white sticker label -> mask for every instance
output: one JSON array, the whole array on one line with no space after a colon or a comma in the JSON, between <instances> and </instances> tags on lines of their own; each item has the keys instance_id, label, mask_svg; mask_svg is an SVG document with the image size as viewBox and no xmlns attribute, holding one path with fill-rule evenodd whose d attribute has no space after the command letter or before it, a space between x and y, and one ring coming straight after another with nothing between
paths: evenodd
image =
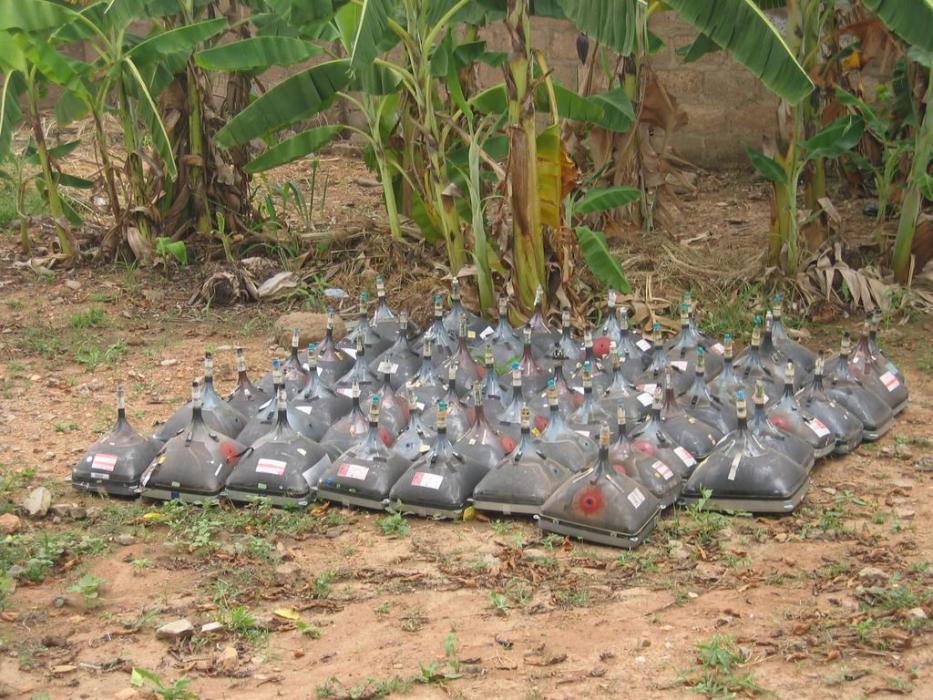
<instances>
[{"instance_id":1,"label":"white sticker label","mask_svg":"<svg viewBox=\"0 0 933 700\"><path fill-rule=\"evenodd\" d=\"M714 353L721 355L724 353L724 347L722 343L717 342L709 348Z\"/></svg>"},{"instance_id":2,"label":"white sticker label","mask_svg":"<svg viewBox=\"0 0 933 700\"><path fill-rule=\"evenodd\" d=\"M888 391L891 392L895 390L901 384L891 371L881 374L880 379Z\"/></svg>"},{"instance_id":3,"label":"white sticker label","mask_svg":"<svg viewBox=\"0 0 933 700\"><path fill-rule=\"evenodd\" d=\"M687 370L688 362L684 360L678 360L670 362L671 366L681 372L685 372Z\"/></svg>"},{"instance_id":4,"label":"white sticker label","mask_svg":"<svg viewBox=\"0 0 933 700\"><path fill-rule=\"evenodd\" d=\"M650 383L648 384L638 385L637 389L638 388L642 391L647 393L652 396L652 402L653 400L653 394L657 387L657 383Z\"/></svg>"},{"instance_id":5,"label":"white sticker label","mask_svg":"<svg viewBox=\"0 0 933 700\"><path fill-rule=\"evenodd\" d=\"M297 406L296 408L297 410L306 414L310 415L310 414L312 410L312 406L306 405L304 406Z\"/></svg>"},{"instance_id":6,"label":"white sticker label","mask_svg":"<svg viewBox=\"0 0 933 700\"><path fill-rule=\"evenodd\" d=\"M576 433L582 436L586 437L590 437L590 435L589 431L585 430L575 430Z\"/></svg>"},{"instance_id":7,"label":"white sticker label","mask_svg":"<svg viewBox=\"0 0 933 700\"><path fill-rule=\"evenodd\" d=\"M831 431L829 429L820 419L815 417L805 423L818 437L823 437L829 435Z\"/></svg>"},{"instance_id":8,"label":"white sticker label","mask_svg":"<svg viewBox=\"0 0 933 700\"><path fill-rule=\"evenodd\" d=\"M742 453L738 452L734 457L731 464L730 470L727 477L729 481L734 481L737 474L737 470L742 457Z\"/></svg>"},{"instance_id":9,"label":"white sticker label","mask_svg":"<svg viewBox=\"0 0 933 700\"><path fill-rule=\"evenodd\" d=\"M632 506L637 509L645 501L645 497L639 489L637 488L630 492L627 497Z\"/></svg>"},{"instance_id":10,"label":"white sticker label","mask_svg":"<svg viewBox=\"0 0 933 700\"><path fill-rule=\"evenodd\" d=\"M652 348L652 344L647 340L643 338L636 342L636 346L643 351L647 351Z\"/></svg>"},{"instance_id":11,"label":"white sticker label","mask_svg":"<svg viewBox=\"0 0 933 700\"><path fill-rule=\"evenodd\" d=\"M415 472L411 484L414 486L418 486L435 490L439 489L443 480L443 476L439 474L420 472Z\"/></svg>"},{"instance_id":12,"label":"white sticker label","mask_svg":"<svg viewBox=\"0 0 933 700\"><path fill-rule=\"evenodd\" d=\"M109 480L110 475L106 473L101 473L91 472L91 479L105 480Z\"/></svg>"},{"instance_id":13,"label":"white sticker label","mask_svg":"<svg viewBox=\"0 0 933 700\"><path fill-rule=\"evenodd\" d=\"M487 326L479 335L480 339L485 339L494 333L494 329L490 326Z\"/></svg>"},{"instance_id":14,"label":"white sticker label","mask_svg":"<svg viewBox=\"0 0 933 700\"><path fill-rule=\"evenodd\" d=\"M666 481L672 479L674 475L673 471L664 463L657 459L652 466L655 472Z\"/></svg>"},{"instance_id":15,"label":"white sticker label","mask_svg":"<svg viewBox=\"0 0 933 700\"><path fill-rule=\"evenodd\" d=\"M356 355L356 349L354 348L346 348L342 350L350 357L355 359Z\"/></svg>"},{"instance_id":16,"label":"white sticker label","mask_svg":"<svg viewBox=\"0 0 933 700\"><path fill-rule=\"evenodd\" d=\"M584 392L584 388L581 386L576 386L578 387L573 387L573 389L576 393L581 394L585 393Z\"/></svg>"},{"instance_id":17,"label":"white sticker label","mask_svg":"<svg viewBox=\"0 0 933 700\"><path fill-rule=\"evenodd\" d=\"M638 395L637 399L643 406L647 407L653 404L653 394L645 392Z\"/></svg>"},{"instance_id":18,"label":"white sticker label","mask_svg":"<svg viewBox=\"0 0 933 700\"><path fill-rule=\"evenodd\" d=\"M398 363L391 363L385 360L383 360L378 367L378 372L381 374L389 373L390 374L394 374L398 369Z\"/></svg>"},{"instance_id":19,"label":"white sticker label","mask_svg":"<svg viewBox=\"0 0 933 700\"><path fill-rule=\"evenodd\" d=\"M285 461L262 458L257 463L255 471L259 473L265 473L279 476L283 475L288 464Z\"/></svg>"},{"instance_id":20,"label":"white sticker label","mask_svg":"<svg viewBox=\"0 0 933 700\"><path fill-rule=\"evenodd\" d=\"M337 475L341 477L345 477L350 479L365 480L369 472L369 468L363 465L348 463L343 463L339 465Z\"/></svg>"},{"instance_id":21,"label":"white sticker label","mask_svg":"<svg viewBox=\"0 0 933 700\"><path fill-rule=\"evenodd\" d=\"M94 455L91 467L94 470L100 470L108 472L112 472L114 469L118 460L118 456L116 455L104 453L99 453Z\"/></svg>"},{"instance_id":22,"label":"white sticker label","mask_svg":"<svg viewBox=\"0 0 933 700\"><path fill-rule=\"evenodd\" d=\"M679 457L684 464L688 467L695 465L696 461L693 455L685 448L681 446L679 446L674 449L674 453Z\"/></svg>"}]
</instances>

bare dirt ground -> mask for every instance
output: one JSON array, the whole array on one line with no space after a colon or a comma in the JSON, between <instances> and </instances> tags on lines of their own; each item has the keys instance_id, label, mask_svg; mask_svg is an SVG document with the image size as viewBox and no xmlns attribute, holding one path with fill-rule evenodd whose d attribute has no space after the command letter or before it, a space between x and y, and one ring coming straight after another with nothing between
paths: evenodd
<instances>
[{"instance_id":1,"label":"bare dirt ground","mask_svg":"<svg viewBox=\"0 0 933 700\"><path fill-rule=\"evenodd\" d=\"M277 351L271 326L282 307L192 308L186 303L200 274L188 269L165 275L118 265L44 277L13 267L12 240L4 237L0 281L0 511L13 513L31 487L47 485L56 504L75 503L77 508L41 519L22 518L22 529L0 543L2 565L26 571L0 595L0 698L110 698L128 690L134 666L160 675L165 698L178 698L176 681L203 698L505 697L510 698L659 697L769 693L789 698L932 696L929 614L933 616L930 519L933 515L933 364L928 317L885 327L880 339L910 382L911 404L885 439L818 465L803 509L785 518L726 517L674 508L644 547L632 553L545 537L527 520L401 523L375 514L316 505L304 513L237 508L180 508L78 495L65 481L72 463L113 419L113 385L124 380L131 421L147 432L181 402L208 346L216 351L216 382L224 392L234 385L233 345L245 345L252 376L257 378ZM762 245L768 204L742 174L706 176L699 199L686 205L684 230L671 232L677 240L709 229L710 258L726 261ZM354 207L378 215L364 169L337 158L330 166L336 188L325 212L334 222ZM199 625L221 620L225 631L173 643L156 638L156 628L181 617ZM810 325L812 345L828 347L855 319ZM68 590L86 575L99 577L95 598Z\"/></svg>"}]
</instances>

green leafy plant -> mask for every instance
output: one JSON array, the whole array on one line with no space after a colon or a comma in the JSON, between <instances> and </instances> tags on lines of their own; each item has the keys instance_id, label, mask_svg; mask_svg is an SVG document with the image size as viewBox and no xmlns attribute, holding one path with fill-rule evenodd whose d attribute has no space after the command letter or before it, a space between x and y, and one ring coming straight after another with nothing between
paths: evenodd
<instances>
[{"instance_id":1,"label":"green leafy plant","mask_svg":"<svg viewBox=\"0 0 933 700\"><path fill-rule=\"evenodd\" d=\"M96 605L99 601L102 586L106 583L105 579L88 574L84 574L74 585L68 588L68 592L79 593L88 607Z\"/></svg>"},{"instance_id":2,"label":"green leafy plant","mask_svg":"<svg viewBox=\"0 0 933 700\"><path fill-rule=\"evenodd\" d=\"M182 677L170 684L166 684L159 675L142 668L134 667L131 673L130 681L133 686L148 689L164 700L195 700L200 696L194 691L189 689L190 680Z\"/></svg>"},{"instance_id":3,"label":"green leafy plant","mask_svg":"<svg viewBox=\"0 0 933 700\"><path fill-rule=\"evenodd\" d=\"M395 511L389 515L377 520L377 525L382 533L391 538L400 538L407 537L410 533L411 529L406 520L403 513L399 511Z\"/></svg>"},{"instance_id":4,"label":"green leafy plant","mask_svg":"<svg viewBox=\"0 0 933 700\"><path fill-rule=\"evenodd\" d=\"M158 258L167 270L172 259L182 266L188 266L188 260L187 247L184 241L173 241L167 237L158 237L155 241L155 251Z\"/></svg>"},{"instance_id":5,"label":"green leafy plant","mask_svg":"<svg viewBox=\"0 0 933 700\"><path fill-rule=\"evenodd\" d=\"M763 688L755 681L750 672L742 671L749 659L735 644L734 640L729 636L715 635L709 641L696 644L696 661L698 670L687 675L683 683L696 693L716 698L734 697L738 694L755 695L771 695L770 691Z\"/></svg>"}]
</instances>

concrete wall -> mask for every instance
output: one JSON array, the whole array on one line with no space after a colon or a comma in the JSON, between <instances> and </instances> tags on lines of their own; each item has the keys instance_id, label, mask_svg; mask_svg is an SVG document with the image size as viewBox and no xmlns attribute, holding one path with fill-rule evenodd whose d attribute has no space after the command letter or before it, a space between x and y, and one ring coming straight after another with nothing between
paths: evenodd
<instances>
[{"instance_id":1,"label":"concrete wall","mask_svg":"<svg viewBox=\"0 0 933 700\"><path fill-rule=\"evenodd\" d=\"M760 147L763 133L773 133L778 99L768 91L761 82L724 52L709 54L698 61L688 64L675 54L676 49L689 44L696 36L697 31L670 11L652 17L651 28L665 43L664 48L649 61L660 81L689 117L689 123L674 134L673 145L687 160L704 167L748 163L744 150L746 146ZM535 46L544 49L551 68L562 83L568 86L577 86L577 72L580 65L576 50L577 32L569 22L539 18L533 18L533 41ZM505 34L500 27L492 27L485 37L492 48L501 49L506 47Z\"/></svg>"}]
</instances>

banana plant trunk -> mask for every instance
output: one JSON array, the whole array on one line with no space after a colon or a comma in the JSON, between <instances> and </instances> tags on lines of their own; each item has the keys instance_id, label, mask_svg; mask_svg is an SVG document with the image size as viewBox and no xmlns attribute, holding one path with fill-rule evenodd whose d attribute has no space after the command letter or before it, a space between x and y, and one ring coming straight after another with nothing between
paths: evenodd
<instances>
[{"instance_id":1,"label":"banana plant trunk","mask_svg":"<svg viewBox=\"0 0 933 700\"><path fill-rule=\"evenodd\" d=\"M512 253L515 276L515 286L519 308L529 314L534 305L536 291L539 287L546 290L543 234L540 219L540 205L538 195L536 129L533 96L532 52L529 44L530 30L528 15L528 0L509 0L505 24L511 44L511 51L506 70L506 84L508 92L509 140L508 176L511 190L509 194L513 220Z\"/></svg>"},{"instance_id":2,"label":"banana plant trunk","mask_svg":"<svg viewBox=\"0 0 933 700\"><path fill-rule=\"evenodd\" d=\"M194 197L195 227L197 232L204 236L210 236L212 225L211 209L207 191L207 174L202 104L202 98L195 68L189 60L186 79L188 102L188 161L188 182Z\"/></svg>"},{"instance_id":3,"label":"banana plant trunk","mask_svg":"<svg viewBox=\"0 0 933 700\"><path fill-rule=\"evenodd\" d=\"M928 77L928 82L924 100L924 115L919 129L916 134L915 149L901 210L893 252L892 263L895 279L902 283L908 282L911 270L911 251L915 232L923 198L920 188L920 183L926 175L933 152L933 117L931 113L930 105L933 94L933 72Z\"/></svg>"},{"instance_id":4,"label":"banana plant trunk","mask_svg":"<svg viewBox=\"0 0 933 700\"><path fill-rule=\"evenodd\" d=\"M50 211L54 220L54 224L62 255L67 265L73 263L77 252L77 243L65 217L60 196L52 170L38 103L37 89L34 82L30 80L27 86L27 97L35 142L37 155L45 184Z\"/></svg>"},{"instance_id":5,"label":"banana plant trunk","mask_svg":"<svg viewBox=\"0 0 933 700\"><path fill-rule=\"evenodd\" d=\"M92 114L97 144L105 186L107 192L109 208L114 219L114 225L105 235L102 242L102 249L105 255L112 257L116 252L121 242L124 223L113 166L110 156L110 146L102 120L102 110L93 109Z\"/></svg>"}]
</instances>

